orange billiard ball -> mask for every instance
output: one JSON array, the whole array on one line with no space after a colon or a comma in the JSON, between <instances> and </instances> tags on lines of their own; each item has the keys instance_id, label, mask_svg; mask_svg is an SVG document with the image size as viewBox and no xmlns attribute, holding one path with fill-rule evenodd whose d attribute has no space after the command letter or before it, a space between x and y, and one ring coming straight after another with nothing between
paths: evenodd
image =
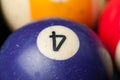
<instances>
[{"instance_id":1,"label":"orange billiard ball","mask_svg":"<svg viewBox=\"0 0 120 80\"><path fill-rule=\"evenodd\" d=\"M8 0L1 0L2 5L2 9L5 17L12 30L15 30L28 23L34 20L45 18L56 17L64 18L72 20L77 22L82 23L92 28L94 28L93 27L100 12L105 2L105 0L16 0L12 1Z\"/></svg>"}]
</instances>

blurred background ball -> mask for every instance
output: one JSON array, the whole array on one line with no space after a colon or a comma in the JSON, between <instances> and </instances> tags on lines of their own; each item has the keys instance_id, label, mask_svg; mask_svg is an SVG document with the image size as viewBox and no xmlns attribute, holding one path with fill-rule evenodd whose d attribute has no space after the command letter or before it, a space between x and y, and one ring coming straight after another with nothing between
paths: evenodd
<instances>
[{"instance_id":1,"label":"blurred background ball","mask_svg":"<svg viewBox=\"0 0 120 80\"><path fill-rule=\"evenodd\" d=\"M98 33L100 38L104 44L106 48L107 48L110 53L113 60L117 66L120 71L120 0L114 0L113 2L113 0L109 2L108 3L104 11L103 12L101 17L99 23Z\"/></svg>"},{"instance_id":2,"label":"blurred background ball","mask_svg":"<svg viewBox=\"0 0 120 80\"><path fill-rule=\"evenodd\" d=\"M93 28L97 18L103 7L106 1L107 0L15 0L12 2L9 0L1 0L2 5L2 9L4 13L4 15L12 30L15 30L28 23L34 20L45 18L54 17L58 17L70 19L74 21L82 23L92 28Z\"/></svg>"}]
</instances>

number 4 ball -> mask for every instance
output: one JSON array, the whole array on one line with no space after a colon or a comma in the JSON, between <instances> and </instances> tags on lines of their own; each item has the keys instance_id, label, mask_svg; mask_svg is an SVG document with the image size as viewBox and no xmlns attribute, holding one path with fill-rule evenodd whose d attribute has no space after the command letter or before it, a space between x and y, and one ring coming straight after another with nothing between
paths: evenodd
<instances>
[{"instance_id":1,"label":"number 4 ball","mask_svg":"<svg viewBox=\"0 0 120 80\"><path fill-rule=\"evenodd\" d=\"M11 35L2 47L1 51L0 52L0 79L3 80L81 80L109 80L110 77L112 77L112 65L111 60L107 52L96 37L95 36L89 29L81 25L71 21L57 18L52 18L54 19L48 19L32 23L18 30Z\"/></svg>"},{"instance_id":2,"label":"number 4 ball","mask_svg":"<svg viewBox=\"0 0 120 80\"><path fill-rule=\"evenodd\" d=\"M93 26L95 23L98 15L101 10L103 5L104 5L105 1L106 0L15 0L12 2L9 0L1 0L2 5L2 9L6 18L6 19L10 26L12 30L15 30L28 23L34 20L45 18L54 17L58 17L70 19L74 21L79 22L85 24L90 27L93 28Z\"/></svg>"}]
</instances>

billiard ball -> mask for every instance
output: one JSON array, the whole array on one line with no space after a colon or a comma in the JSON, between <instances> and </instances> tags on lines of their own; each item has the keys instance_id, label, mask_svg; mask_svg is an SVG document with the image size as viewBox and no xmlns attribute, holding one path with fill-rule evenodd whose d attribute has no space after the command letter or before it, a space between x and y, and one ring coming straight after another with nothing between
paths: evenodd
<instances>
[{"instance_id":1,"label":"billiard ball","mask_svg":"<svg viewBox=\"0 0 120 80\"><path fill-rule=\"evenodd\" d=\"M80 24L68 20L57 18L48 18L50 19L39 20L41 21L36 21L32 23L27 25L20 29L16 31L10 36L2 47L1 51L0 52L0 79L3 80L81 80L109 80L109 79L112 75L112 66L111 59L105 48L102 45L96 37L94 33L86 27Z\"/></svg>"},{"instance_id":2,"label":"billiard ball","mask_svg":"<svg viewBox=\"0 0 120 80\"><path fill-rule=\"evenodd\" d=\"M32 21L33 20L41 19L46 18L53 17L57 17L70 19L74 21L82 23L92 28L93 28L97 18L102 8L105 3L105 0L15 0L12 2L9 0L1 0L2 8L3 11L7 21L9 24L11 29L14 30L15 30L28 23Z\"/></svg>"},{"instance_id":3,"label":"billiard ball","mask_svg":"<svg viewBox=\"0 0 120 80\"><path fill-rule=\"evenodd\" d=\"M109 1L102 15L101 16L99 23L98 33L100 38L110 53L113 60L117 66L120 71L120 21L119 23L120 19L120 1L118 0L112 0L110 1Z\"/></svg>"}]
</instances>

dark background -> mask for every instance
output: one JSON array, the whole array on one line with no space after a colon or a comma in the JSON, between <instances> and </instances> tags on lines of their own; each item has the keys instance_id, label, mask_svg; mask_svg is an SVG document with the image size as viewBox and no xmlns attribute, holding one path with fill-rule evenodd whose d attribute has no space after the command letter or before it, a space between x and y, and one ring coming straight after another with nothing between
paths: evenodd
<instances>
[{"instance_id":1,"label":"dark background","mask_svg":"<svg viewBox=\"0 0 120 80\"><path fill-rule=\"evenodd\" d=\"M0 48L1 46L9 35L10 35L11 32L10 31L8 28L8 25L6 23L2 13L1 6L0 7Z\"/></svg>"}]
</instances>

